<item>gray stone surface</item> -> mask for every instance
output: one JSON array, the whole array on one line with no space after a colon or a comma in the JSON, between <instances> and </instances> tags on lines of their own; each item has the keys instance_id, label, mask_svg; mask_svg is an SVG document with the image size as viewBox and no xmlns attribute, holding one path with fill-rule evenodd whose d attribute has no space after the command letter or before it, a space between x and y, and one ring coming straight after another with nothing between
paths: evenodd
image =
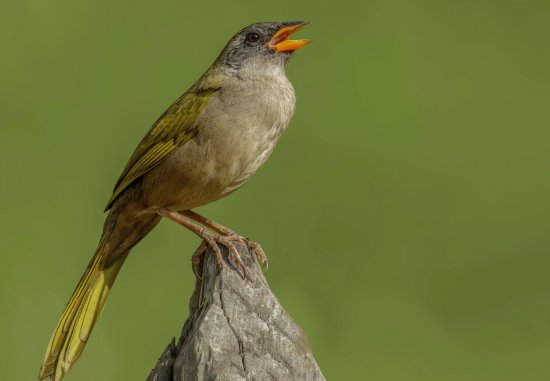
<instances>
[{"instance_id":1,"label":"gray stone surface","mask_svg":"<svg viewBox=\"0 0 550 381\"><path fill-rule=\"evenodd\" d=\"M325 379L314 359L305 334L300 327L295 324L271 291L254 255L243 245L237 246L247 270L247 276L245 280L224 255L226 266L220 271L215 262L214 256L209 251L203 261L203 282L197 280L194 292L190 302L190 313L177 344L173 340L164 351L147 381L214 381L293 380L320 381Z\"/></svg>"}]
</instances>

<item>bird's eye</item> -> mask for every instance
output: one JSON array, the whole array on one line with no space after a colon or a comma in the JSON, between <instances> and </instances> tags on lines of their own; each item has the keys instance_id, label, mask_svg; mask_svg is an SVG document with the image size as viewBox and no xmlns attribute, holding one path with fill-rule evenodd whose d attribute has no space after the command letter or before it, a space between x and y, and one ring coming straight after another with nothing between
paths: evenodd
<instances>
[{"instance_id":1,"label":"bird's eye","mask_svg":"<svg viewBox=\"0 0 550 381\"><path fill-rule=\"evenodd\" d=\"M249 33L248 35L247 33L246 40L247 42L254 43L258 42L260 39L260 38L259 34L255 33Z\"/></svg>"}]
</instances>

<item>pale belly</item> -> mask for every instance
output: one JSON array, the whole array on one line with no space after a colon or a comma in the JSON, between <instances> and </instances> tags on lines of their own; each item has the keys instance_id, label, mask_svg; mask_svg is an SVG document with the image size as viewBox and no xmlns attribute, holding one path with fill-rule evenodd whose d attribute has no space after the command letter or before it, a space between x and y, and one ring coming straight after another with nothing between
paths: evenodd
<instances>
[{"instance_id":1,"label":"pale belly","mask_svg":"<svg viewBox=\"0 0 550 381\"><path fill-rule=\"evenodd\" d=\"M204 114L204 126L196 137L183 145L144 178L143 186L148 188L145 194L151 195L147 202L151 208L167 208L173 210L183 210L195 208L221 198L242 187L256 172L271 154L279 138L287 126L294 110L294 100L293 96L280 102L265 98L263 105L255 99L253 103L231 103L223 99L213 99Z\"/></svg>"}]
</instances>

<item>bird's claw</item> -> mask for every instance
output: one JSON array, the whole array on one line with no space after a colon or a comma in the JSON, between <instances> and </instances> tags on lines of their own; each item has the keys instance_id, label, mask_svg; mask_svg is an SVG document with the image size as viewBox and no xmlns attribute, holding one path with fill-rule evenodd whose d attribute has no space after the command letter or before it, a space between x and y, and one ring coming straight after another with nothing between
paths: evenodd
<instances>
[{"instance_id":1,"label":"bird's claw","mask_svg":"<svg viewBox=\"0 0 550 381\"><path fill-rule=\"evenodd\" d=\"M242 275L243 279L246 279L246 268L241 258L239 253L234 244L234 242L243 242L240 236L234 235L225 236L225 235L204 234L203 240L191 258L193 271L196 277L202 280L202 277L200 276L198 271L203 257L206 252L208 246L210 246L214 252L218 268L222 269L224 265L223 258L220 248L220 244L224 246L228 249L230 259L235 266L242 271Z\"/></svg>"},{"instance_id":2,"label":"bird's claw","mask_svg":"<svg viewBox=\"0 0 550 381\"><path fill-rule=\"evenodd\" d=\"M218 267L222 269L224 264L223 259L219 245L225 246L229 252L230 258L237 268L241 269L243 279L246 279L246 269L238 251L234 244L235 242L245 244L255 255L257 259L266 271L267 272L269 265L267 257L259 243L250 240L249 238L241 236L231 231L229 234L215 235L209 232L207 235L205 230L202 236L203 240L191 258L193 271L196 277L201 280L203 279L199 274L199 268L203 257L206 252L208 245L213 249Z\"/></svg>"},{"instance_id":3,"label":"bird's claw","mask_svg":"<svg viewBox=\"0 0 550 381\"><path fill-rule=\"evenodd\" d=\"M259 243L251 241L247 239L246 238L247 242L248 248L253 251L256 257L261 264L267 273L269 266L269 265L267 257L264 251L261 247Z\"/></svg>"},{"instance_id":4,"label":"bird's claw","mask_svg":"<svg viewBox=\"0 0 550 381\"><path fill-rule=\"evenodd\" d=\"M229 238L230 236L233 241L243 243L247 245L248 249L253 251L257 259L267 272L269 265L267 257L264 251L259 243L250 240L249 238L241 236L233 232L231 232L225 236Z\"/></svg>"}]
</instances>

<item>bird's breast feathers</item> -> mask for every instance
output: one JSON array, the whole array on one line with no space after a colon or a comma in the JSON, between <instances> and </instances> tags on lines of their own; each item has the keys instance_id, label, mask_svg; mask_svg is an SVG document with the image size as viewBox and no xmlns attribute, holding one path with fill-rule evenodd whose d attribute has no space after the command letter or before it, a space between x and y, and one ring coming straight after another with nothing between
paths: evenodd
<instances>
[{"instance_id":1,"label":"bird's breast feathers","mask_svg":"<svg viewBox=\"0 0 550 381\"><path fill-rule=\"evenodd\" d=\"M286 76L277 76L273 78L225 81L223 86L211 97L197 121L202 127L197 131L197 135L179 148L174 154L168 157L164 165L154 170L144 180L144 187L167 187L159 193L172 195L170 203L162 206L175 210L189 209L211 202L228 194L244 185L267 159L273 150L279 138L288 125L294 111L295 101L294 91ZM149 203L152 207L159 206L162 200L150 199ZM170 181L159 181L169 176Z\"/></svg>"},{"instance_id":2,"label":"bird's breast feathers","mask_svg":"<svg viewBox=\"0 0 550 381\"><path fill-rule=\"evenodd\" d=\"M294 112L295 104L295 94L292 86L284 74L280 75L274 74L269 76L238 81L223 88L215 95L205 110L206 124L206 130L211 129L211 136L216 147L217 164L227 171L229 183L223 193L228 193L236 189L245 183L267 159L272 152L278 140L288 125Z\"/></svg>"}]
</instances>

